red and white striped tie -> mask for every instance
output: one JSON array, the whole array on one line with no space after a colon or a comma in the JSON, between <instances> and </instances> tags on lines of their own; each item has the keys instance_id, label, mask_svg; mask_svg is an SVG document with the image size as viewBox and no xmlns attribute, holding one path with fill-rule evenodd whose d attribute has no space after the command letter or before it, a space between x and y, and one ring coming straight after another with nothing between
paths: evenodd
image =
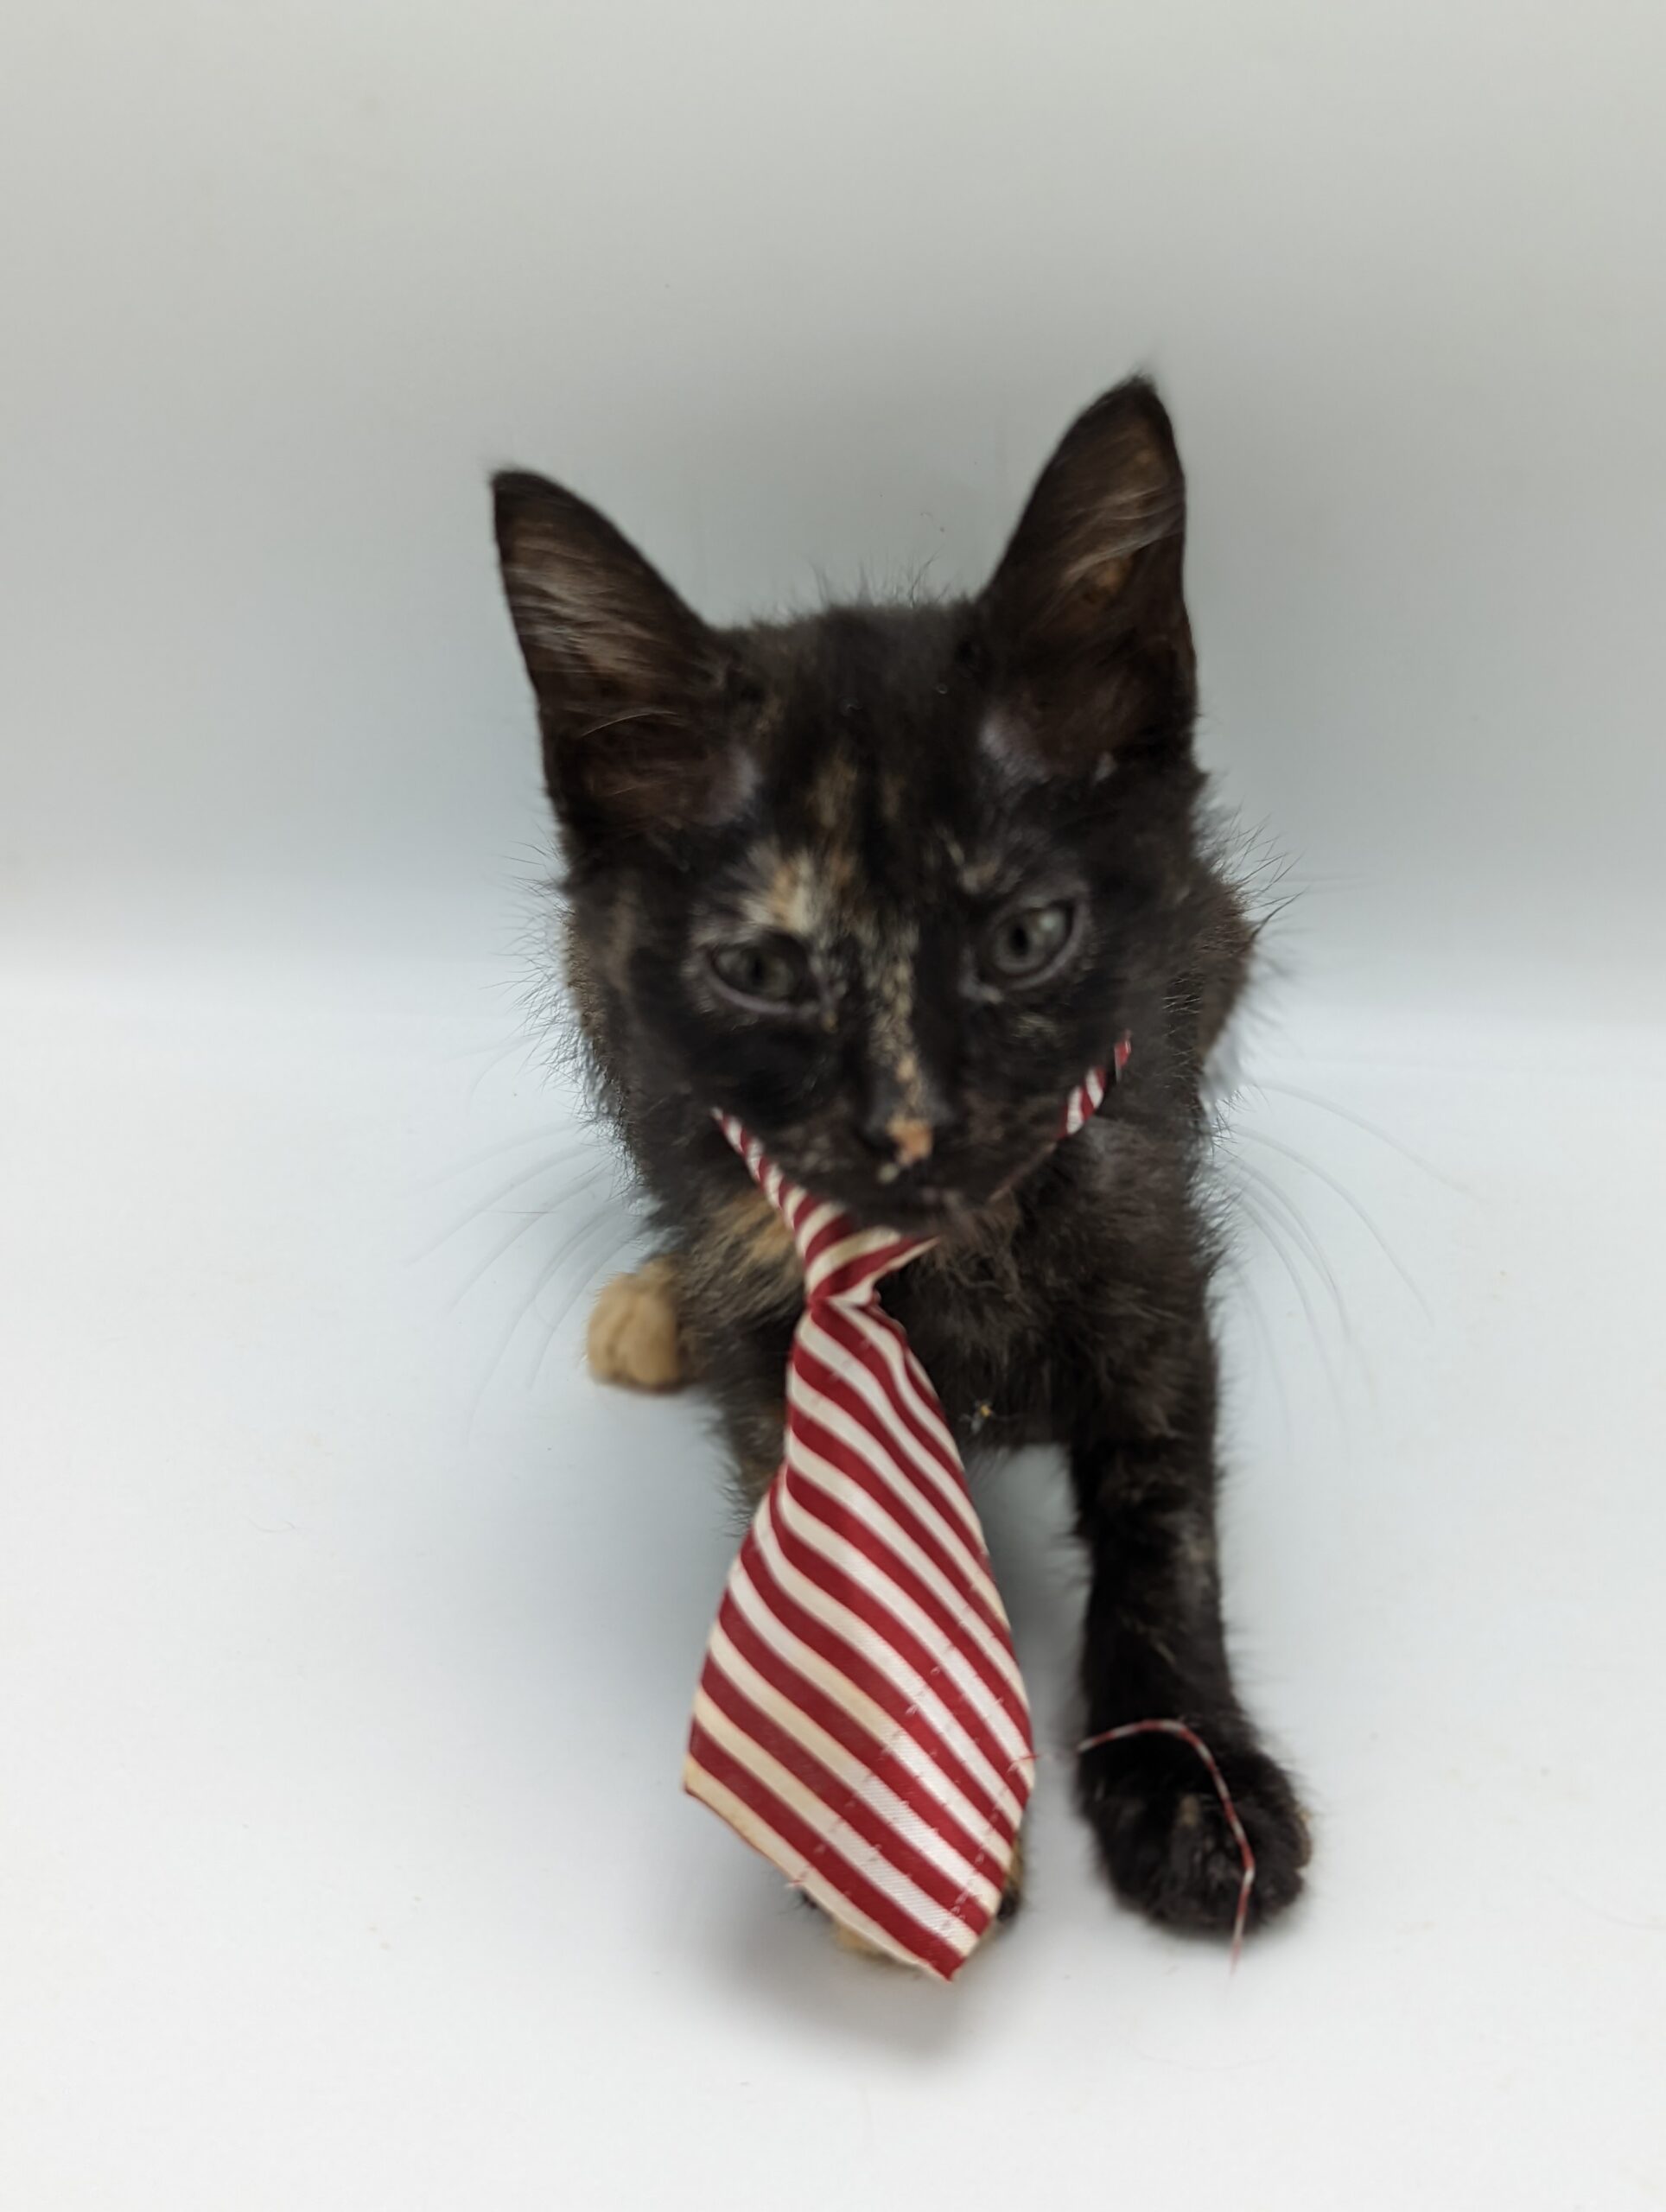
<instances>
[{"instance_id":1,"label":"red and white striped tie","mask_svg":"<svg viewBox=\"0 0 1666 2212\"><path fill-rule=\"evenodd\" d=\"M684 1783L842 1924L877 1948L945 1981L956 1974L995 1916L1011 1872L1035 1758L1027 1701L965 1472L936 1394L900 1326L877 1303L877 1284L936 1240L857 1224L783 1176L733 1117L718 1116L725 1134L792 1230L804 1267L806 1300L792 1340L787 1377L785 1455L732 1569L700 1678ZM1078 1131L1103 1099L1107 1071L1094 1070L1065 1103L1059 1137ZM1129 1053L1125 1039L1114 1056L1118 1074Z\"/></svg>"}]
</instances>

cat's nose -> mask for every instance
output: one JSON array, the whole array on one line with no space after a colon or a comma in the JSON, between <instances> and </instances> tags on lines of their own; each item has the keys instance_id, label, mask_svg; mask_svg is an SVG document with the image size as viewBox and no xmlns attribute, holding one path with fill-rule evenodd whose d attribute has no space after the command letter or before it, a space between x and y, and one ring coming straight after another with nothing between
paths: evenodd
<instances>
[{"instance_id":1,"label":"cat's nose","mask_svg":"<svg viewBox=\"0 0 1666 2212\"><path fill-rule=\"evenodd\" d=\"M937 1125L928 1118L897 1113L881 1120L871 1116L859 1122L856 1131L864 1147L881 1159L903 1167L915 1166L931 1157L937 1137Z\"/></svg>"},{"instance_id":2,"label":"cat's nose","mask_svg":"<svg viewBox=\"0 0 1666 2212\"><path fill-rule=\"evenodd\" d=\"M947 1131L951 1118L946 1103L916 1084L906 1088L887 1082L874 1085L855 1126L862 1147L895 1171L917 1167L931 1159Z\"/></svg>"}]
</instances>

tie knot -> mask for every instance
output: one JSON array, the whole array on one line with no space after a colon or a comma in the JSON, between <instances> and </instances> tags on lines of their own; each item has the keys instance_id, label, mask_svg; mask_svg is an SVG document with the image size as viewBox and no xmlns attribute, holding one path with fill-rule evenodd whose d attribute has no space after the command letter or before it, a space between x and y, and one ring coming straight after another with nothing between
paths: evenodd
<instances>
[{"instance_id":1,"label":"tie knot","mask_svg":"<svg viewBox=\"0 0 1666 2212\"><path fill-rule=\"evenodd\" d=\"M721 1129L791 1232L804 1269L806 1304L812 1306L834 1300L862 1304L871 1301L877 1281L929 1249L935 1238L912 1236L883 1226L863 1228L837 1205L816 1198L767 1159L761 1146L734 1116L716 1115Z\"/></svg>"},{"instance_id":2,"label":"tie knot","mask_svg":"<svg viewBox=\"0 0 1666 2212\"><path fill-rule=\"evenodd\" d=\"M855 1304L870 1303L878 1281L930 1249L938 1240L879 1226L863 1228L834 1202L817 1199L768 1160L762 1147L734 1116L713 1109L713 1118L791 1232L804 1269L806 1304L811 1306L836 1300ZM1075 1134L1100 1107L1110 1082L1120 1077L1129 1052L1126 1036L1116 1046L1111 1069L1093 1068L1064 1103L1056 1141Z\"/></svg>"}]
</instances>

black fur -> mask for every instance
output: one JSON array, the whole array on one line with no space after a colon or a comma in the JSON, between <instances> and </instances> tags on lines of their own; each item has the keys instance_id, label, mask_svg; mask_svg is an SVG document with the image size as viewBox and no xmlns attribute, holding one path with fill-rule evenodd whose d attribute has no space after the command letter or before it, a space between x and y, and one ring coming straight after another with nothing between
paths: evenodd
<instances>
[{"instance_id":1,"label":"black fur","mask_svg":"<svg viewBox=\"0 0 1666 2212\"><path fill-rule=\"evenodd\" d=\"M1042 477L994 580L978 599L937 607L843 607L798 622L722 632L706 627L594 509L534 476L498 480L498 530L506 589L540 707L547 772L569 868L569 974L601 1091L652 1198L677 1278L684 1332L752 1489L779 1457L784 1367L800 1295L792 1255L709 1116L713 1106L734 1111L792 1175L867 1218L931 1227L940 1243L886 1287L961 1436L1057 1440L1067 1450L1092 1577L1083 1651L1085 1733L1151 1715L1185 1718L1209 1739L1256 1847L1258 1918L1296 1896L1307 1836L1289 1783L1259 1741L1233 1688L1223 1642L1215 1529L1217 1393L1208 1298L1213 1250L1199 1204L1202 1064L1243 985L1252 932L1199 831L1193 658L1181 586L1185 487L1167 414L1139 380L1110 391L1073 427ZM1082 1758L1078 1796L1116 1888L1155 1918L1225 1929L1237 1897L1237 1856L1194 1755L1169 1739L1143 1738ZM989 931L1003 912L1065 906L1075 931L1054 970L1030 982L991 974ZM777 948L803 981L798 999L774 1008L741 1006L713 972L712 952L739 942ZM1050 1147L1063 1097L1125 1031L1134 1041L1127 1077L1081 1135Z\"/></svg>"}]
</instances>

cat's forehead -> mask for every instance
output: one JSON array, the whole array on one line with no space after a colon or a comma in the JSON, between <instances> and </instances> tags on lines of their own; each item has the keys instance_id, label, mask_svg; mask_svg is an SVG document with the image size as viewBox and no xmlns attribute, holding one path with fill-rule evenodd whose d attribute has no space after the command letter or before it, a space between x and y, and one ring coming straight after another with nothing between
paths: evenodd
<instances>
[{"instance_id":1,"label":"cat's forehead","mask_svg":"<svg viewBox=\"0 0 1666 2212\"><path fill-rule=\"evenodd\" d=\"M768 698L760 790L773 835L793 846L820 850L833 874L849 880L883 876L900 849L918 864L919 836L929 829L954 830L973 796L966 785L984 704L957 652L963 630L953 610L837 609L773 635L766 664Z\"/></svg>"},{"instance_id":2,"label":"cat's forehead","mask_svg":"<svg viewBox=\"0 0 1666 2212\"><path fill-rule=\"evenodd\" d=\"M746 912L756 925L807 938L868 934L964 897L981 901L1033 872L1041 854L1002 751L1000 712L962 650L967 633L963 607L836 609L813 620L753 635L766 696L755 729L755 773L739 868Z\"/></svg>"}]
</instances>

